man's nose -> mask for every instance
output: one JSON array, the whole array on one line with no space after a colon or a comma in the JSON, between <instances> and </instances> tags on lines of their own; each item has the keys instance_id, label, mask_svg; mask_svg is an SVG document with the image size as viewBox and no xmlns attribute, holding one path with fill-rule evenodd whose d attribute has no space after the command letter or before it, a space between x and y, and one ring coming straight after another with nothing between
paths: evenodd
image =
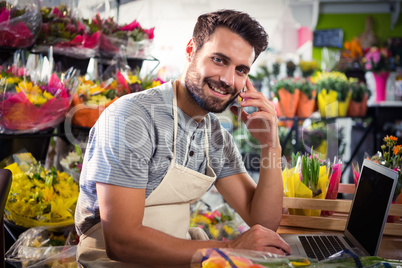
<instances>
[{"instance_id":1,"label":"man's nose","mask_svg":"<svg viewBox=\"0 0 402 268\"><path fill-rule=\"evenodd\" d=\"M234 85L235 75L235 68L233 67L226 67L224 71L220 78L220 80L226 84L227 86L232 87Z\"/></svg>"}]
</instances>

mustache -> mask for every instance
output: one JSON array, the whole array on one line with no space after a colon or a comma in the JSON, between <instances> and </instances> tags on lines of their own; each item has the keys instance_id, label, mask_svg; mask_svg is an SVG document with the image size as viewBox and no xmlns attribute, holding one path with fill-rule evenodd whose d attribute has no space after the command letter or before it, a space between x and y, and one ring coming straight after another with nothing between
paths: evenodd
<instances>
[{"instance_id":1,"label":"mustache","mask_svg":"<svg viewBox=\"0 0 402 268\"><path fill-rule=\"evenodd\" d=\"M222 88L230 94L232 94L233 95L236 91L236 89L232 87L221 81L216 81L210 78L205 78L204 80L207 84L217 88Z\"/></svg>"}]
</instances>

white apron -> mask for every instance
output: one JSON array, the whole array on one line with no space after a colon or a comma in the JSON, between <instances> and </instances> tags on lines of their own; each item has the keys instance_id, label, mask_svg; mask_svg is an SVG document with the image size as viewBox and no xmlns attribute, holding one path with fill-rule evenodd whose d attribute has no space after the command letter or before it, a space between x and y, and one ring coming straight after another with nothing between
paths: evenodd
<instances>
[{"instance_id":1,"label":"white apron","mask_svg":"<svg viewBox=\"0 0 402 268\"><path fill-rule=\"evenodd\" d=\"M209 238L201 228L189 228L190 222L190 203L200 199L206 192L215 180L216 176L209 164L208 141L207 129L205 123L205 151L207 164L206 167L206 175L187 168L175 162L176 158L176 143L178 123L177 120L177 114L176 83L172 81L174 93L173 101L174 125L174 133L173 158L166 174L160 184L145 200L145 208L143 221L143 225L166 233L182 239L205 240ZM107 257L101 224L99 223L92 227L84 234L80 237L80 241L77 250L77 260L79 264L85 267L145 267L143 266L113 261Z\"/></svg>"}]
</instances>

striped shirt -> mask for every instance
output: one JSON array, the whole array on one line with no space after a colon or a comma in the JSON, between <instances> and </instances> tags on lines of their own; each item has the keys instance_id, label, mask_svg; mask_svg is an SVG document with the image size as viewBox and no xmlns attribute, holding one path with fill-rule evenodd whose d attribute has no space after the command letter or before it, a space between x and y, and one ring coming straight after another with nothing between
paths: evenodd
<instances>
[{"instance_id":1,"label":"striped shirt","mask_svg":"<svg viewBox=\"0 0 402 268\"><path fill-rule=\"evenodd\" d=\"M75 221L78 234L83 234L91 227L100 221L99 208L96 191L96 182L146 190L146 198L158 186L165 175L173 157L173 88L170 82L155 88L121 97L107 108L102 114L90 132L80 179L80 192L75 215ZM210 165L217 176L217 179L240 173L246 172L241 156L234 142L233 138L221 125L217 116L210 112L199 124L178 108L178 128L176 146L176 163L204 174L206 170L205 143L205 132L204 127L206 123L208 133Z\"/></svg>"}]
</instances>

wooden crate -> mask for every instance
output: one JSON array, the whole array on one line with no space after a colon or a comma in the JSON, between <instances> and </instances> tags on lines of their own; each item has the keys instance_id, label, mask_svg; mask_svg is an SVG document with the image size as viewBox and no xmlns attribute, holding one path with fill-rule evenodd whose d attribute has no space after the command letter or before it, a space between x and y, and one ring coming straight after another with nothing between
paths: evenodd
<instances>
[{"instance_id":1,"label":"wooden crate","mask_svg":"<svg viewBox=\"0 0 402 268\"><path fill-rule=\"evenodd\" d=\"M337 200L318 199L294 198L284 197L283 206L284 208L307 209L334 211L334 214L330 216L312 216L290 215L282 214L281 226L301 227L337 231L344 231L346 224L348 213L349 213L352 201L350 200L343 200L335 199ZM402 204L391 204L389 215L395 216L396 220L393 224L387 222L384 231L384 235L391 235L402 236ZM353 194L355 188L353 184L340 184L338 193L346 193Z\"/></svg>"}]
</instances>

